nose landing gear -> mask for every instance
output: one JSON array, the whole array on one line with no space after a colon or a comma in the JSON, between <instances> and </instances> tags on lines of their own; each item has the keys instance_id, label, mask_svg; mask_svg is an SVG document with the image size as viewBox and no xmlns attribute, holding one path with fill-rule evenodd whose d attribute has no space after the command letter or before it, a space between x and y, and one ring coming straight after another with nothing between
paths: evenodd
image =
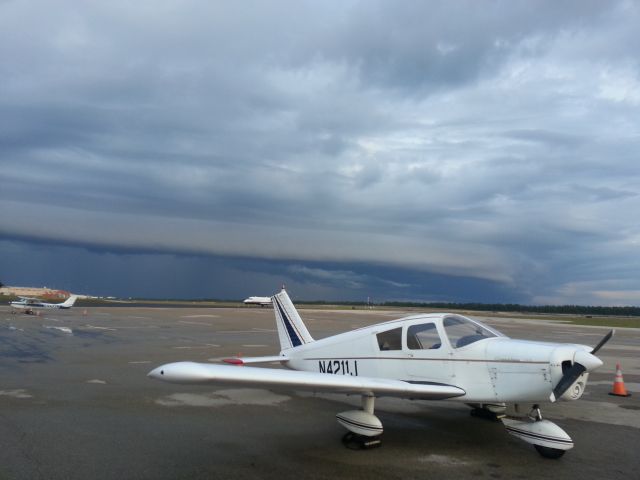
<instances>
[{"instance_id":1,"label":"nose landing gear","mask_svg":"<svg viewBox=\"0 0 640 480\"><path fill-rule=\"evenodd\" d=\"M543 419L538 405L533 405L528 415L518 418L507 416L501 419L508 432L526 442L532 444L541 456L552 459L557 459L563 456L565 452L574 447L573 442L566 432L557 425L552 422ZM519 406L515 405L515 411L517 412Z\"/></svg>"}]
</instances>

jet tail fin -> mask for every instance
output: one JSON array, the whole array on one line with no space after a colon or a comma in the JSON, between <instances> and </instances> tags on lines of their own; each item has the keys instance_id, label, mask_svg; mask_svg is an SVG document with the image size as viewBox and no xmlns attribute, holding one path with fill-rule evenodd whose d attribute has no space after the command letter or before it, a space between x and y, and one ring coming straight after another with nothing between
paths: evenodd
<instances>
[{"instance_id":1,"label":"jet tail fin","mask_svg":"<svg viewBox=\"0 0 640 480\"><path fill-rule=\"evenodd\" d=\"M315 341L309 333L301 318L284 288L281 292L273 296L272 300L281 347L281 350L285 350L299 346L308 343Z\"/></svg>"},{"instance_id":2,"label":"jet tail fin","mask_svg":"<svg viewBox=\"0 0 640 480\"><path fill-rule=\"evenodd\" d=\"M66 301L61 304L60 305L60 306L65 308L69 308L73 306L78 297L77 295L71 295Z\"/></svg>"}]
</instances>

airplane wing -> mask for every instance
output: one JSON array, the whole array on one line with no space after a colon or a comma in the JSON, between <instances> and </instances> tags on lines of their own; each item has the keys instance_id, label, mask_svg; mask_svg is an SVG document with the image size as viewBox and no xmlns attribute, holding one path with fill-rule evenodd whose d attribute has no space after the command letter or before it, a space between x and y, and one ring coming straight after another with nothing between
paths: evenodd
<instances>
[{"instance_id":1,"label":"airplane wing","mask_svg":"<svg viewBox=\"0 0 640 480\"><path fill-rule=\"evenodd\" d=\"M418 383L389 379L344 375L337 375L321 373L268 368L243 367L186 362L177 362L158 367L149 373L148 377L173 383L190 384L227 384L247 386L260 386L273 389L306 390L316 392L325 392L398 397L415 399L438 400L461 396L465 394L464 390L455 386L422 382Z\"/></svg>"},{"instance_id":2,"label":"airplane wing","mask_svg":"<svg viewBox=\"0 0 640 480\"><path fill-rule=\"evenodd\" d=\"M31 304L40 303L40 300L36 298L30 297L29 297L17 296L28 305Z\"/></svg>"}]
</instances>

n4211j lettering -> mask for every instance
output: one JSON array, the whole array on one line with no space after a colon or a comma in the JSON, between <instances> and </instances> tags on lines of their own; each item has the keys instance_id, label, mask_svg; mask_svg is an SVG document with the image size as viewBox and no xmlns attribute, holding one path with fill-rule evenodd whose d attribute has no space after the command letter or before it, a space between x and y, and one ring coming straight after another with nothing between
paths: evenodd
<instances>
[{"instance_id":1,"label":"n4211j lettering","mask_svg":"<svg viewBox=\"0 0 640 480\"><path fill-rule=\"evenodd\" d=\"M319 360L319 373L337 374L357 376L358 372L357 360Z\"/></svg>"}]
</instances>

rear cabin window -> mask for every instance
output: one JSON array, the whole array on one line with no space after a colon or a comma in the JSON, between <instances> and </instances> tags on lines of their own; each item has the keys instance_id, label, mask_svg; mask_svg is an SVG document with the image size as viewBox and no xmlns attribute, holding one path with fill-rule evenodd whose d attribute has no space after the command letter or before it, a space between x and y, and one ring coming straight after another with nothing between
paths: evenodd
<instances>
[{"instance_id":1,"label":"rear cabin window","mask_svg":"<svg viewBox=\"0 0 640 480\"><path fill-rule=\"evenodd\" d=\"M441 346L441 340L436 327L435 323L427 323L423 324L419 324L410 326L407 331L407 347L412 350L433 349L439 349Z\"/></svg>"},{"instance_id":2,"label":"rear cabin window","mask_svg":"<svg viewBox=\"0 0 640 480\"><path fill-rule=\"evenodd\" d=\"M402 327L394 329L379 333L376 335L379 348L381 351L396 350L402 350Z\"/></svg>"},{"instance_id":3,"label":"rear cabin window","mask_svg":"<svg viewBox=\"0 0 640 480\"><path fill-rule=\"evenodd\" d=\"M461 317L446 317L443 322L448 338L453 348L460 348L465 346L487 338L495 337L495 334L481 325Z\"/></svg>"}]
</instances>

